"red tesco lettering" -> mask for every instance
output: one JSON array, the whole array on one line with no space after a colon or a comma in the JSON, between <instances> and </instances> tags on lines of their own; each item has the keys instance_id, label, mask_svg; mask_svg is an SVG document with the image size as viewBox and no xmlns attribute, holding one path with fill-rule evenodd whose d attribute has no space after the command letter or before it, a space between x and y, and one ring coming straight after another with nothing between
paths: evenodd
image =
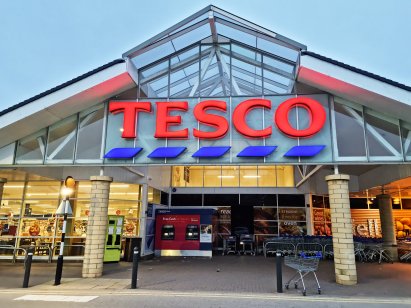
<instances>
[{"instance_id":1,"label":"red tesco lettering","mask_svg":"<svg viewBox=\"0 0 411 308\"><path fill-rule=\"evenodd\" d=\"M289 99L280 104L275 112L273 121L281 132L289 137L296 138L308 138L314 135L320 131L324 125L326 120L326 112L323 106L317 101L313 99L305 97L298 97ZM229 130L229 122L226 117L227 111L227 102L220 100L208 100L197 103L193 109L194 118L200 123L213 129L209 130L202 130L199 128L193 128L192 131L193 136L200 139L214 139L223 138ZM154 138L185 139L189 138L189 129L184 127L178 129L176 128L184 125L181 114L173 114L177 112L182 113L189 111L188 101L174 101L172 102L156 102L156 126ZM234 108L232 115L232 123L236 130L242 135L249 138L266 138L272 135L272 126L270 125L262 129L255 129L249 126L247 122L247 116L251 110L258 108L271 110L272 106L271 100L256 98L243 101ZM140 112L144 112L151 113L151 102L110 101L109 110L112 114L123 113L123 138L137 138L136 126L138 122L138 117ZM288 119L288 115L291 110L297 107L304 108L307 112L310 120L307 128L303 129L294 128L290 123Z\"/></svg>"}]
</instances>

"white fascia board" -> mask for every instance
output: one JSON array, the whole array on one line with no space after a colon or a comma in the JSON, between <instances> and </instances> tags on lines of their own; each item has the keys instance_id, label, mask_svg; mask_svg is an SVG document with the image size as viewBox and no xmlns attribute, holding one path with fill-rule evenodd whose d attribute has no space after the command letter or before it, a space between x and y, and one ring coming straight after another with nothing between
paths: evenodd
<instances>
[{"instance_id":1,"label":"white fascia board","mask_svg":"<svg viewBox=\"0 0 411 308\"><path fill-rule=\"evenodd\" d=\"M301 59L300 67L304 67L322 74L336 79L374 93L388 98L411 106L411 92L405 90L392 85L352 71L305 54Z\"/></svg>"},{"instance_id":2,"label":"white fascia board","mask_svg":"<svg viewBox=\"0 0 411 308\"><path fill-rule=\"evenodd\" d=\"M26 105L9 112L6 114L0 117L0 129L19 121L31 115L52 107L57 104L81 93L102 83L114 78L127 72L125 63L119 63L83 79L77 82L32 102L31 102ZM57 116L52 114L49 116Z\"/></svg>"}]
</instances>

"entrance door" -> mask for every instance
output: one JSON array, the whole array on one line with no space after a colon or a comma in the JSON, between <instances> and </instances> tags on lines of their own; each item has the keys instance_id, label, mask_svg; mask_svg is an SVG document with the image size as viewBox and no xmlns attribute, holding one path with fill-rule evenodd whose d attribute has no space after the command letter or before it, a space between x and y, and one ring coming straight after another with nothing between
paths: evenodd
<instances>
[{"instance_id":1,"label":"entrance door","mask_svg":"<svg viewBox=\"0 0 411 308\"><path fill-rule=\"evenodd\" d=\"M232 234L234 234L236 230L240 230L240 228L244 228L242 233L246 233L246 227L248 230L248 234L253 234L254 232L253 215L253 206L251 205L234 205L236 206L231 206L231 230Z\"/></svg>"}]
</instances>

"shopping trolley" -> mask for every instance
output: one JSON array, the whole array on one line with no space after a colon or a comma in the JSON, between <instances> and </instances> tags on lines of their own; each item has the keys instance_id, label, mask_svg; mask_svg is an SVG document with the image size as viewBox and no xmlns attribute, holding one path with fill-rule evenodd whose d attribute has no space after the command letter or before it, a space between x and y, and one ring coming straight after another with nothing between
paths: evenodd
<instances>
[{"instance_id":1,"label":"shopping trolley","mask_svg":"<svg viewBox=\"0 0 411 308\"><path fill-rule=\"evenodd\" d=\"M222 255L227 255L230 253L236 254L237 252L237 240L236 236L228 236L228 237L224 239L224 247Z\"/></svg>"},{"instance_id":2,"label":"shopping trolley","mask_svg":"<svg viewBox=\"0 0 411 308\"><path fill-rule=\"evenodd\" d=\"M312 272L314 276L318 286L318 294L321 294L321 288L315 272L318 268L319 261L322 257L322 253L318 253L314 256L307 257L303 252L300 256L285 256L284 259L285 265L297 271L294 276L284 285L287 290L292 282L297 290L299 281L301 281L303 288L303 293L302 291L303 296L306 296L306 289L304 281L305 276Z\"/></svg>"}]
</instances>

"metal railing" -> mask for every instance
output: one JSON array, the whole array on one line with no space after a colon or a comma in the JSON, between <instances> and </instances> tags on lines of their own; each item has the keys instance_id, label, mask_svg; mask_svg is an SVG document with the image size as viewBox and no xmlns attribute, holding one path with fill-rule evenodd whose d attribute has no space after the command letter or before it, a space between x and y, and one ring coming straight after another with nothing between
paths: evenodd
<instances>
[{"instance_id":1,"label":"metal railing","mask_svg":"<svg viewBox=\"0 0 411 308\"><path fill-rule=\"evenodd\" d=\"M0 250L13 250L12 255L12 263L15 263L17 258L16 253L16 252L21 251L23 252L24 256L24 261L27 256L27 249L26 249L22 247L16 247L12 245L0 245Z\"/></svg>"}]
</instances>

